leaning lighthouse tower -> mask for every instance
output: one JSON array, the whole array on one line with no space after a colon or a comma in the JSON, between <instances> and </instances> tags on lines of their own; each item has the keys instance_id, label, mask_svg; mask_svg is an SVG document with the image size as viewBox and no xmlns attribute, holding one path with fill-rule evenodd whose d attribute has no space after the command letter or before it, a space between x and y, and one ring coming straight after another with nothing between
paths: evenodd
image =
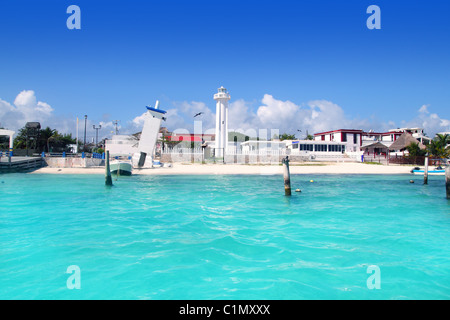
<instances>
[{"instance_id":1,"label":"leaning lighthouse tower","mask_svg":"<svg viewBox=\"0 0 450 320\"><path fill-rule=\"evenodd\" d=\"M216 120L215 143L215 154L220 157L224 156L228 145L228 101L230 100L230 96L225 88L222 86L214 96L214 100L216 100Z\"/></svg>"}]
</instances>

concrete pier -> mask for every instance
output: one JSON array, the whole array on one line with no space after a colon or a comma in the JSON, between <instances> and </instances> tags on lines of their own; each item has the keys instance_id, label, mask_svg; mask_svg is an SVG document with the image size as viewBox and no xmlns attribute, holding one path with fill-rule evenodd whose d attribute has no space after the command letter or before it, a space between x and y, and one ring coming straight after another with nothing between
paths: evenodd
<instances>
[{"instance_id":1,"label":"concrete pier","mask_svg":"<svg viewBox=\"0 0 450 320\"><path fill-rule=\"evenodd\" d=\"M289 161L289 157L287 157L282 160L283 170L284 181L285 191L285 195L287 196L291 196L291 189L290 178Z\"/></svg>"},{"instance_id":2,"label":"concrete pier","mask_svg":"<svg viewBox=\"0 0 450 320\"><path fill-rule=\"evenodd\" d=\"M447 199L450 199L450 164L448 165L447 166L445 172L445 177L446 191L446 195Z\"/></svg>"},{"instance_id":3,"label":"concrete pier","mask_svg":"<svg viewBox=\"0 0 450 320\"><path fill-rule=\"evenodd\" d=\"M429 159L428 154L425 158L425 162L424 175L424 185L427 185L428 183L428 171L429 163Z\"/></svg>"},{"instance_id":4,"label":"concrete pier","mask_svg":"<svg viewBox=\"0 0 450 320\"><path fill-rule=\"evenodd\" d=\"M106 153L105 162L106 160L105 169L105 185L108 186L113 186L112 179L110 168L110 159L109 152L107 149Z\"/></svg>"}]
</instances>

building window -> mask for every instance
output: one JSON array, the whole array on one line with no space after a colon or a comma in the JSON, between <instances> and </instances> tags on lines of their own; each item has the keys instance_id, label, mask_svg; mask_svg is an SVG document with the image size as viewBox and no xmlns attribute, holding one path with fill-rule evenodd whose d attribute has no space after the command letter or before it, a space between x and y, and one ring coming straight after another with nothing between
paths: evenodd
<instances>
[{"instance_id":1,"label":"building window","mask_svg":"<svg viewBox=\"0 0 450 320\"><path fill-rule=\"evenodd\" d=\"M341 141L343 142L347 142L347 134L346 133L342 133Z\"/></svg>"}]
</instances>

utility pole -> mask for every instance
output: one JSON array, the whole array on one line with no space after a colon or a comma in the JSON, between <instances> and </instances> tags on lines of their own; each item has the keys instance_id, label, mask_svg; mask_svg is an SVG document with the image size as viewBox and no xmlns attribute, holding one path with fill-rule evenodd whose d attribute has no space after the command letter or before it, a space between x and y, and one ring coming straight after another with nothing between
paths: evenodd
<instances>
[{"instance_id":1,"label":"utility pole","mask_svg":"<svg viewBox=\"0 0 450 320\"><path fill-rule=\"evenodd\" d=\"M114 119L113 124L115 127L115 135L118 135L118 126L119 120L115 120Z\"/></svg>"},{"instance_id":2,"label":"utility pole","mask_svg":"<svg viewBox=\"0 0 450 320\"><path fill-rule=\"evenodd\" d=\"M98 144L98 129L99 131L102 127L100 124L97 128L94 124L93 126L93 129L96 130L96 139L95 144L97 148Z\"/></svg>"},{"instance_id":3,"label":"utility pole","mask_svg":"<svg viewBox=\"0 0 450 320\"><path fill-rule=\"evenodd\" d=\"M84 140L83 151L85 151L86 147L86 131L87 117L89 116L85 115L84 118L85 118L85 122L84 135Z\"/></svg>"}]
</instances>

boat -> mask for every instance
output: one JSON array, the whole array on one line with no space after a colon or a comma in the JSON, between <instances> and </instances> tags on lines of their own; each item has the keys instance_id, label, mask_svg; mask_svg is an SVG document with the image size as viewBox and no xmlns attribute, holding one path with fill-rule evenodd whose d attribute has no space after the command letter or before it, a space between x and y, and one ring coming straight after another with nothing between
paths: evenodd
<instances>
[{"instance_id":1,"label":"boat","mask_svg":"<svg viewBox=\"0 0 450 320\"><path fill-rule=\"evenodd\" d=\"M132 175L132 166L131 162L120 160L115 160L110 163L110 170L111 174L119 175L124 176L128 176Z\"/></svg>"},{"instance_id":2,"label":"boat","mask_svg":"<svg viewBox=\"0 0 450 320\"><path fill-rule=\"evenodd\" d=\"M431 175L445 175L445 170L428 170L428 174ZM412 173L415 174L423 175L424 174L424 170L412 170Z\"/></svg>"},{"instance_id":3,"label":"boat","mask_svg":"<svg viewBox=\"0 0 450 320\"><path fill-rule=\"evenodd\" d=\"M153 167L161 167L164 165L158 160L154 160L153 163Z\"/></svg>"}]
</instances>

